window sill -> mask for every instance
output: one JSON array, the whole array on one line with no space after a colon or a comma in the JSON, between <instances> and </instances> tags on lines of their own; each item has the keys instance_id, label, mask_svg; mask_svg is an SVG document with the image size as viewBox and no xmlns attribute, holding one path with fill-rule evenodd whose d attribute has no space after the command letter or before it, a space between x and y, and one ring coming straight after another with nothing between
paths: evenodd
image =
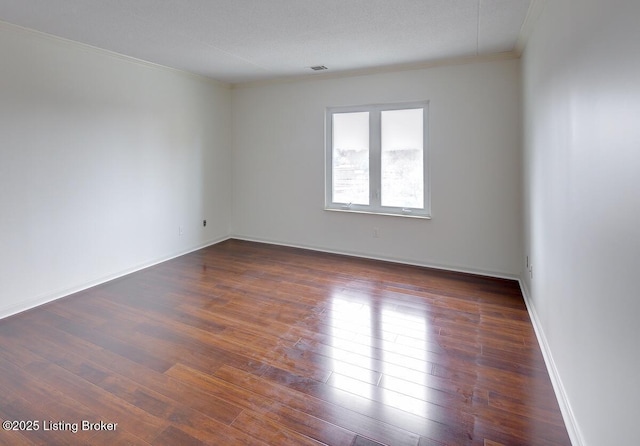
<instances>
[{"instance_id":1,"label":"window sill","mask_svg":"<svg viewBox=\"0 0 640 446\"><path fill-rule=\"evenodd\" d=\"M346 213L352 213L363 214L376 215L396 217L408 218L428 220L432 219L431 215L402 214L398 213L391 213L368 211L360 210L344 209L328 208L324 208L325 211L337 212Z\"/></svg>"}]
</instances>

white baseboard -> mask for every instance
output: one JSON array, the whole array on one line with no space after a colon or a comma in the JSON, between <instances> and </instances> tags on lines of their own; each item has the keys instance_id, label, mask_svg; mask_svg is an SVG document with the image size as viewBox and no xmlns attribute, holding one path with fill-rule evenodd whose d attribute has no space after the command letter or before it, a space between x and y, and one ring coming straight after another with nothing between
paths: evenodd
<instances>
[{"instance_id":1,"label":"white baseboard","mask_svg":"<svg viewBox=\"0 0 640 446\"><path fill-rule=\"evenodd\" d=\"M571 442L573 446L586 446L574 415L554 361L545 335L525 284L521 278L516 276L468 268L464 268L446 265L407 261L402 259L369 255L364 253L332 250L315 246L285 243L277 241L239 235L234 235L229 238L255 242L305 249L322 252L397 263L443 270L473 274L497 278L514 280L519 283L525 304L544 358L545 363Z\"/></svg>"},{"instance_id":2,"label":"white baseboard","mask_svg":"<svg viewBox=\"0 0 640 446\"><path fill-rule=\"evenodd\" d=\"M573 446L586 446L586 444L580 430L561 379L554 361L547 339L524 281L521 278L519 281L522 294L539 344L542 352L547 369L570 439Z\"/></svg>"},{"instance_id":3,"label":"white baseboard","mask_svg":"<svg viewBox=\"0 0 640 446\"><path fill-rule=\"evenodd\" d=\"M213 239L170 256L149 261L121 271L86 282L67 289L61 290L31 299L16 305L0 308L0 319L2 319L28 310L90 288L147 268L181 256L200 249L217 244L229 239L229 235L215 239Z\"/></svg>"},{"instance_id":4,"label":"white baseboard","mask_svg":"<svg viewBox=\"0 0 640 446\"><path fill-rule=\"evenodd\" d=\"M214 239L188 249L169 256L145 262L136 266L61 290L56 291L24 301L16 305L0 307L0 320L8 317L87 289L144 269L203 248L217 244L232 238L260 243L264 243L342 255L390 262L430 268L512 280L518 280L517 276L497 272L425 262L418 262L385 256L377 256L360 252L333 250L311 245L285 243L278 241L239 235L229 235Z\"/></svg>"},{"instance_id":5,"label":"white baseboard","mask_svg":"<svg viewBox=\"0 0 640 446\"><path fill-rule=\"evenodd\" d=\"M276 245L327 253L388 262L435 269L483 276L510 280L519 281L519 277L515 275L452 265L448 265L426 262L415 261L387 256L382 256L372 255L367 253L344 250L336 250L328 249L323 247L303 244L287 243L275 240L259 238L234 234L229 238L253 242Z\"/></svg>"},{"instance_id":6,"label":"white baseboard","mask_svg":"<svg viewBox=\"0 0 640 446\"><path fill-rule=\"evenodd\" d=\"M164 258L153 260L119 272L90 281L68 289L52 293L12 306L0 308L0 319L19 313L127 275L201 249L230 239L234 239L311 250L321 252L396 263L485 276L518 281L536 335L569 436L573 446L586 446L574 415L565 390L556 367L545 335L525 284L521 278L512 275L455 266L409 261L402 259L356 252L332 250L316 246L286 243L277 241L239 235L230 235L208 241L204 243Z\"/></svg>"}]
</instances>

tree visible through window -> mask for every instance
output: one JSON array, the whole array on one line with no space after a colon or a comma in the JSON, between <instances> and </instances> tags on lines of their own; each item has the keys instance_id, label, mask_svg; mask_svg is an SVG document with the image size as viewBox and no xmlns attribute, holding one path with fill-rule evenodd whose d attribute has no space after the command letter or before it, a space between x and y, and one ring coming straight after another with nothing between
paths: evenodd
<instances>
[{"instance_id":1,"label":"tree visible through window","mask_svg":"<svg viewBox=\"0 0 640 446\"><path fill-rule=\"evenodd\" d=\"M326 209L429 217L426 153L427 102L407 104L328 108L326 118Z\"/></svg>"}]
</instances>

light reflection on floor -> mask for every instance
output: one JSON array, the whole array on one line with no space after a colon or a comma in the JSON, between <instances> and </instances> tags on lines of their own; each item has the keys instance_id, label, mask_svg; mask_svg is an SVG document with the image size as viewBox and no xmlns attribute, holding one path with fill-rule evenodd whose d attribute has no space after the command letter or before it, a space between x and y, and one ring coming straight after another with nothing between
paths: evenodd
<instances>
[{"instance_id":1,"label":"light reflection on floor","mask_svg":"<svg viewBox=\"0 0 640 446\"><path fill-rule=\"evenodd\" d=\"M424 417L428 416L432 389L428 387L432 369L428 344L432 341L426 314L422 316L412 313L398 311L395 304L385 304L381 298L372 298L362 293L355 295L338 290L333 293L326 323L331 326L330 353L332 361L332 374L327 383L334 387L368 399Z\"/></svg>"}]
</instances>

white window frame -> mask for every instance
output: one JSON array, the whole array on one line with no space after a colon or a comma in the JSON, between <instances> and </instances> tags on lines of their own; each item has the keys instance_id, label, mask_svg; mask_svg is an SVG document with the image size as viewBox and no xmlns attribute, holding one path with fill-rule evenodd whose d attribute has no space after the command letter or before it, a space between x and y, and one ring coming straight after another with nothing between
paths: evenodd
<instances>
[{"instance_id":1,"label":"white window frame","mask_svg":"<svg viewBox=\"0 0 640 446\"><path fill-rule=\"evenodd\" d=\"M429 101L417 101L404 103L330 107L326 108L325 119L325 210L422 218L431 219L430 200L430 184L428 148L428 109ZM381 206L381 155L381 111L403 110L406 109L423 109L423 195L424 199L423 208L406 208L385 206ZM369 112L369 205L333 202L332 196L333 192L333 130L332 126L334 113Z\"/></svg>"}]
</instances>

